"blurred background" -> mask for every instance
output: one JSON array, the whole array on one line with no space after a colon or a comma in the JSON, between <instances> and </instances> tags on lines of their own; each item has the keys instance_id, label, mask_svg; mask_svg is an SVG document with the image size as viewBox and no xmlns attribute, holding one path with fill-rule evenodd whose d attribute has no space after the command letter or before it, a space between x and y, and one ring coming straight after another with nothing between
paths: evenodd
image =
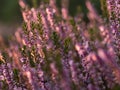
<instances>
[{"instance_id":1,"label":"blurred background","mask_svg":"<svg viewBox=\"0 0 120 90\"><path fill-rule=\"evenodd\" d=\"M22 18L19 5L18 2L18 0L0 0L0 35L4 36L5 37L9 36L10 34L14 33L14 32L18 26L20 26L22 22ZM69 14L73 16L77 13L81 13L80 12L84 13L85 19L87 21L86 15L87 11L87 9L85 5L85 1L87 0L68 0L70 1L69 4ZM39 5L41 1L47 2L50 0L25 0L29 5L31 7L35 7L39 6ZM91 1L99 14L101 14L101 11L100 0L91 0ZM56 0L57 2L58 7L61 7L61 3L60 5L61 0Z\"/></svg>"},{"instance_id":2,"label":"blurred background","mask_svg":"<svg viewBox=\"0 0 120 90\"><path fill-rule=\"evenodd\" d=\"M0 35L5 36L3 37L9 36L9 34L13 33L15 31L16 27L18 27L22 21L22 19L19 6L18 4L18 0L0 0Z\"/></svg>"}]
</instances>

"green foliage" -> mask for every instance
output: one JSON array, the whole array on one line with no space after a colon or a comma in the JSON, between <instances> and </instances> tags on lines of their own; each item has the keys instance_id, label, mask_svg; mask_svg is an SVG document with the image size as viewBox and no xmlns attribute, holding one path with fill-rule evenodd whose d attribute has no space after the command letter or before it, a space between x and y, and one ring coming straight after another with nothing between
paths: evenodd
<instances>
[{"instance_id":1,"label":"green foliage","mask_svg":"<svg viewBox=\"0 0 120 90\"><path fill-rule=\"evenodd\" d=\"M0 56L0 65L4 63L5 63L4 57L1 55Z\"/></svg>"},{"instance_id":2,"label":"green foliage","mask_svg":"<svg viewBox=\"0 0 120 90\"><path fill-rule=\"evenodd\" d=\"M94 28L90 28L88 31L89 35L90 35L90 39L91 41L95 41L96 39L100 41L102 41L102 38L99 32L99 29L96 27L92 27Z\"/></svg>"},{"instance_id":3,"label":"green foliage","mask_svg":"<svg viewBox=\"0 0 120 90\"><path fill-rule=\"evenodd\" d=\"M100 0L102 13L103 17L107 19L108 21L108 15L109 17L108 13L106 0Z\"/></svg>"},{"instance_id":4,"label":"green foliage","mask_svg":"<svg viewBox=\"0 0 120 90\"><path fill-rule=\"evenodd\" d=\"M49 74L47 73L50 73L50 67L49 66L51 62L49 59L50 53L49 55L50 52L46 50L46 47L42 47L44 48L42 49L45 56L45 63L46 63L43 68L44 72L45 70L45 73Z\"/></svg>"},{"instance_id":5,"label":"green foliage","mask_svg":"<svg viewBox=\"0 0 120 90\"><path fill-rule=\"evenodd\" d=\"M38 23L36 23L36 28L39 32L39 33L42 37L43 33L42 22L42 21L40 13L39 12L37 16L38 20Z\"/></svg>"},{"instance_id":6,"label":"green foliage","mask_svg":"<svg viewBox=\"0 0 120 90\"><path fill-rule=\"evenodd\" d=\"M62 74L62 68L61 57L62 57L59 50L56 50L53 54L54 56L53 57L56 63L57 68L60 74Z\"/></svg>"},{"instance_id":7,"label":"green foliage","mask_svg":"<svg viewBox=\"0 0 120 90\"><path fill-rule=\"evenodd\" d=\"M28 52L29 63L31 67L35 67L36 66L35 63L34 57L32 53L29 51Z\"/></svg>"},{"instance_id":8,"label":"green foliage","mask_svg":"<svg viewBox=\"0 0 120 90\"><path fill-rule=\"evenodd\" d=\"M13 68L13 76L15 81L18 82L19 82L19 70L15 68L14 70Z\"/></svg>"},{"instance_id":9,"label":"green foliage","mask_svg":"<svg viewBox=\"0 0 120 90\"><path fill-rule=\"evenodd\" d=\"M23 22L22 27L24 31L25 34L28 34L28 27L26 22Z\"/></svg>"},{"instance_id":10,"label":"green foliage","mask_svg":"<svg viewBox=\"0 0 120 90\"><path fill-rule=\"evenodd\" d=\"M37 5L37 1L39 0L32 0L33 5L36 9Z\"/></svg>"},{"instance_id":11,"label":"green foliage","mask_svg":"<svg viewBox=\"0 0 120 90\"><path fill-rule=\"evenodd\" d=\"M75 26L75 23L74 19L70 19L70 24L74 26Z\"/></svg>"},{"instance_id":12,"label":"green foliage","mask_svg":"<svg viewBox=\"0 0 120 90\"><path fill-rule=\"evenodd\" d=\"M39 5L41 0L25 0L30 7L32 7L37 8Z\"/></svg>"},{"instance_id":13,"label":"green foliage","mask_svg":"<svg viewBox=\"0 0 120 90\"><path fill-rule=\"evenodd\" d=\"M120 86L118 85L117 85L112 89L115 90L120 90Z\"/></svg>"},{"instance_id":14,"label":"green foliage","mask_svg":"<svg viewBox=\"0 0 120 90\"><path fill-rule=\"evenodd\" d=\"M2 81L3 86L2 87L1 89L4 90L9 90L8 85L6 82L7 81Z\"/></svg>"},{"instance_id":15,"label":"green foliage","mask_svg":"<svg viewBox=\"0 0 120 90\"><path fill-rule=\"evenodd\" d=\"M5 51L3 51L2 54L3 58L2 63L4 63L8 61L8 57L9 57L8 53Z\"/></svg>"},{"instance_id":16,"label":"green foliage","mask_svg":"<svg viewBox=\"0 0 120 90\"><path fill-rule=\"evenodd\" d=\"M53 39L54 46L55 44L58 49L60 43L59 42L60 39L58 34L56 34L58 33L54 31L51 36L52 41Z\"/></svg>"},{"instance_id":17,"label":"green foliage","mask_svg":"<svg viewBox=\"0 0 120 90\"><path fill-rule=\"evenodd\" d=\"M67 37L66 39L65 37L64 44L64 52L67 54L70 48L71 44L71 38Z\"/></svg>"},{"instance_id":18,"label":"green foliage","mask_svg":"<svg viewBox=\"0 0 120 90\"><path fill-rule=\"evenodd\" d=\"M36 23L32 21L32 22L30 23L31 27L32 32L36 27Z\"/></svg>"}]
</instances>

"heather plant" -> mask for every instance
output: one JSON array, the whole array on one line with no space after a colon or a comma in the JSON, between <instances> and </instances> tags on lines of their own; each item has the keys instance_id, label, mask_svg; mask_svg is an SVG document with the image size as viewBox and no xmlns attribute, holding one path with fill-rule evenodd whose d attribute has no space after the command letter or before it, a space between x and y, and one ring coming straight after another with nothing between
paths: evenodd
<instances>
[{"instance_id":1,"label":"heather plant","mask_svg":"<svg viewBox=\"0 0 120 90\"><path fill-rule=\"evenodd\" d=\"M8 41L9 45L6 46L1 37L0 42L4 44L1 45L0 54L0 90L119 90L120 88L120 41L119 28L120 30L119 23L119 12L120 14L119 0L113 1L115 0L109 0L101 1L104 17L108 18L108 21L105 21L97 12L90 0L85 0L86 7L88 10L87 17L90 21L86 23L84 19L83 13L78 13L74 16L70 16L68 10L69 4L69 0L62 0L61 8L57 8L56 0L45 1L41 1L40 7L36 8L30 8L23 0L19 0L19 5L20 3L22 15L24 20L22 26L18 28L13 37ZM35 4L36 0L33 0Z\"/></svg>"}]
</instances>

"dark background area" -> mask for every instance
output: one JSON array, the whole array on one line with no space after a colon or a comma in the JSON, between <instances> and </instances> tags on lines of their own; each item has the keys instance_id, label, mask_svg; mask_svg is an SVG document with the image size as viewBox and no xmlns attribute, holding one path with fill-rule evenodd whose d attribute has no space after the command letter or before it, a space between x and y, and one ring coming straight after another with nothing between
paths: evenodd
<instances>
[{"instance_id":1,"label":"dark background area","mask_svg":"<svg viewBox=\"0 0 120 90\"><path fill-rule=\"evenodd\" d=\"M0 22L10 23L13 22L21 22L22 19L20 9L18 2L18 0L0 0ZM76 14L78 10L79 7L82 13L87 13L87 9L85 5L85 1L87 0L70 0L69 7L70 5L69 10L69 11L72 16ZM100 15L101 13L100 0L91 0L92 3L97 10ZM38 7L38 4L39 6L41 0L29 0L25 0L29 5L30 7L35 6L34 3L34 1L36 1ZM58 5L59 5L60 8L60 4L61 0L56 0ZM46 0L42 0L46 2L48 1Z\"/></svg>"},{"instance_id":2,"label":"dark background area","mask_svg":"<svg viewBox=\"0 0 120 90\"><path fill-rule=\"evenodd\" d=\"M15 28L21 25L22 19L21 13L20 11L20 7L18 3L18 0L0 0L0 35L3 34L1 35L6 35L6 36L10 33L14 32L16 30ZM69 13L72 17L73 16L77 13L81 13L80 12L84 14L85 20L87 16L86 15L88 11L85 5L85 1L87 0L68 0L70 1L69 4ZM39 6L39 5L41 1L47 2L50 0L25 0L26 2L27 3L28 3L30 7L35 7ZM100 0L90 0L95 8L96 8L98 13L101 14L101 11ZM57 2L58 7L60 8L61 6L60 4L61 0L56 0Z\"/></svg>"}]
</instances>

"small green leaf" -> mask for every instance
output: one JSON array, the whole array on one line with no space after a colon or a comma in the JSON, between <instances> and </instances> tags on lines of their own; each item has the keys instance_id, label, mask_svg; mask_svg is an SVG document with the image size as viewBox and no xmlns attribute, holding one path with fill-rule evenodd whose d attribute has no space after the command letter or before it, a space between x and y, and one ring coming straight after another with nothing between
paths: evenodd
<instances>
[{"instance_id":1,"label":"small green leaf","mask_svg":"<svg viewBox=\"0 0 120 90\"><path fill-rule=\"evenodd\" d=\"M22 27L25 34L28 34L28 27L26 22L23 22Z\"/></svg>"},{"instance_id":2,"label":"small green leaf","mask_svg":"<svg viewBox=\"0 0 120 90\"><path fill-rule=\"evenodd\" d=\"M67 53L68 53L70 47L71 41L71 39L69 37L65 39L64 42L64 52Z\"/></svg>"},{"instance_id":3,"label":"small green leaf","mask_svg":"<svg viewBox=\"0 0 120 90\"><path fill-rule=\"evenodd\" d=\"M56 47L59 47L60 42L59 41L59 34L58 36L57 32L54 31L52 34L51 38L52 38L54 45L56 45Z\"/></svg>"},{"instance_id":4,"label":"small green leaf","mask_svg":"<svg viewBox=\"0 0 120 90\"><path fill-rule=\"evenodd\" d=\"M33 59L35 58L32 56L30 51L28 51L29 63L31 67L35 67L35 63Z\"/></svg>"},{"instance_id":5,"label":"small green leaf","mask_svg":"<svg viewBox=\"0 0 120 90\"><path fill-rule=\"evenodd\" d=\"M75 26L75 22L74 19L70 19L70 21L71 25Z\"/></svg>"},{"instance_id":6,"label":"small green leaf","mask_svg":"<svg viewBox=\"0 0 120 90\"><path fill-rule=\"evenodd\" d=\"M19 82L19 70L15 68L14 70L13 68L13 72L14 80L17 82Z\"/></svg>"},{"instance_id":7,"label":"small green leaf","mask_svg":"<svg viewBox=\"0 0 120 90\"><path fill-rule=\"evenodd\" d=\"M34 30L36 25L35 26L35 22L32 21L30 24L31 26L31 30Z\"/></svg>"}]
</instances>

